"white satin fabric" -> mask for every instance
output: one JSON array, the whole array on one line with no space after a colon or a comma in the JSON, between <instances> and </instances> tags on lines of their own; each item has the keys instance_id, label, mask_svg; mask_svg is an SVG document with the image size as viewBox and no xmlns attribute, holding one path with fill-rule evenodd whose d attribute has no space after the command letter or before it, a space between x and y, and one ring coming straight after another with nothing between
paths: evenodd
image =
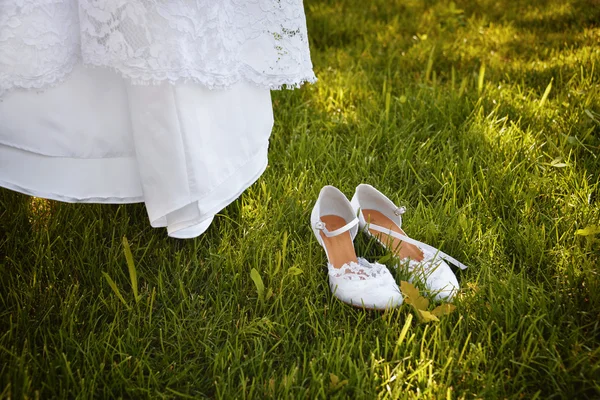
<instances>
[{"instance_id":1,"label":"white satin fabric","mask_svg":"<svg viewBox=\"0 0 600 400\"><path fill-rule=\"evenodd\" d=\"M167 227L170 236L181 238L195 237L206 229L215 214L234 200L261 175L267 164L267 150L273 119L269 89L244 82L235 83L223 90L210 90L197 83L163 83L155 85L134 85L112 70L101 68L87 68L78 64L63 83L40 93L33 91L11 91L0 100L0 186L35 196L70 202L119 203L145 202L152 227Z\"/></svg>"}]
</instances>

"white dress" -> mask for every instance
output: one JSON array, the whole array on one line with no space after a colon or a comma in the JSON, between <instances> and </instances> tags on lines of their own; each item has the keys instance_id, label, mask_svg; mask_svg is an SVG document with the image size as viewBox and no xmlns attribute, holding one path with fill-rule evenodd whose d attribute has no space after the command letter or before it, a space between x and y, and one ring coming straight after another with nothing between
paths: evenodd
<instances>
[{"instance_id":1,"label":"white dress","mask_svg":"<svg viewBox=\"0 0 600 400\"><path fill-rule=\"evenodd\" d=\"M155 227L167 227L169 236L181 238L196 237L207 228L214 215L234 200L261 175L267 164L268 142L273 123L270 90L296 86L315 80L310 59L302 0L0 0L0 186L35 196L70 202L119 203L145 202L151 224Z\"/></svg>"}]
</instances>

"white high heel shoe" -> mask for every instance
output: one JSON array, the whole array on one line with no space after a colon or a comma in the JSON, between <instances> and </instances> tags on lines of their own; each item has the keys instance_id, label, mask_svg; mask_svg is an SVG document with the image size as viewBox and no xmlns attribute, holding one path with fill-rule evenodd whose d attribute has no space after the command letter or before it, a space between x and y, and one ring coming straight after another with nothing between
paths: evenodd
<instances>
[{"instance_id":1,"label":"white high heel shoe","mask_svg":"<svg viewBox=\"0 0 600 400\"><path fill-rule=\"evenodd\" d=\"M387 197L370 185L362 184L357 187L351 203L355 211L358 215L360 227L368 234L376 238L383 246L392 250L402 263L408 261L408 268L414 277L421 279L429 290L435 293L435 300L451 300L460 288L456 277L446 262L453 264L463 270L468 267L446 254L431 246L411 238L401 229L402 221L402 215L407 210L403 207L398 207Z\"/></svg>"},{"instance_id":2,"label":"white high heel shoe","mask_svg":"<svg viewBox=\"0 0 600 400\"><path fill-rule=\"evenodd\" d=\"M356 256L353 241L358 231L359 221L350 203L343 193L333 186L324 186L311 213L311 225L318 242L325 250L328 261L328 272L330 288L335 296L342 301L355 307L371 309L386 309L402 305L403 297L392 275L385 266L377 263L371 263L364 259Z\"/></svg>"}]
</instances>

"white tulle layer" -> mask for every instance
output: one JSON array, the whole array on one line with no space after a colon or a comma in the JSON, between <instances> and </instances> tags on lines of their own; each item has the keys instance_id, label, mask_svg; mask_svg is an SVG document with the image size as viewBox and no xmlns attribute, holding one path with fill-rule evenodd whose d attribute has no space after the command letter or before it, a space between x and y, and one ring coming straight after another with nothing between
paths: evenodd
<instances>
[{"instance_id":1,"label":"white tulle layer","mask_svg":"<svg viewBox=\"0 0 600 400\"><path fill-rule=\"evenodd\" d=\"M198 236L207 228L212 217L236 198L261 175L266 167L268 142L273 122L270 91L242 81L225 90L212 91L196 83L161 84L150 86L135 86L111 70L101 68L93 69L76 66L65 82L42 93L31 91L13 91L0 100L0 186L35 196L71 202L120 203L145 202L152 226L168 228L169 235L182 238Z\"/></svg>"}]
</instances>

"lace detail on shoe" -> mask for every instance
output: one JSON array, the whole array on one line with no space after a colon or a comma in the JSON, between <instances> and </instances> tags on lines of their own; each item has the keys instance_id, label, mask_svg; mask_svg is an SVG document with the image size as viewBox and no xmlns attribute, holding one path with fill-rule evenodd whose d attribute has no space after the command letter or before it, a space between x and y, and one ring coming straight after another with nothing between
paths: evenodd
<instances>
[{"instance_id":1,"label":"lace detail on shoe","mask_svg":"<svg viewBox=\"0 0 600 400\"><path fill-rule=\"evenodd\" d=\"M330 263L328 264L329 276L336 278L353 281L375 279L379 279L389 275L392 276L386 266L378 263L369 263L365 258L358 258L358 263L352 262L345 264L340 268L336 268Z\"/></svg>"},{"instance_id":2,"label":"lace detail on shoe","mask_svg":"<svg viewBox=\"0 0 600 400\"><path fill-rule=\"evenodd\" d=\"M149 0L0 0L0 95L13 88L42 88L65 80L76 63L111 68L135 84L189 81L202 84L210 88L224 88L243 80L268 88L298 87L305 82L317 81L312 70L302 0L197 0L192 2L184 0L157 1Z\"/></svg>"}]
</instances>

